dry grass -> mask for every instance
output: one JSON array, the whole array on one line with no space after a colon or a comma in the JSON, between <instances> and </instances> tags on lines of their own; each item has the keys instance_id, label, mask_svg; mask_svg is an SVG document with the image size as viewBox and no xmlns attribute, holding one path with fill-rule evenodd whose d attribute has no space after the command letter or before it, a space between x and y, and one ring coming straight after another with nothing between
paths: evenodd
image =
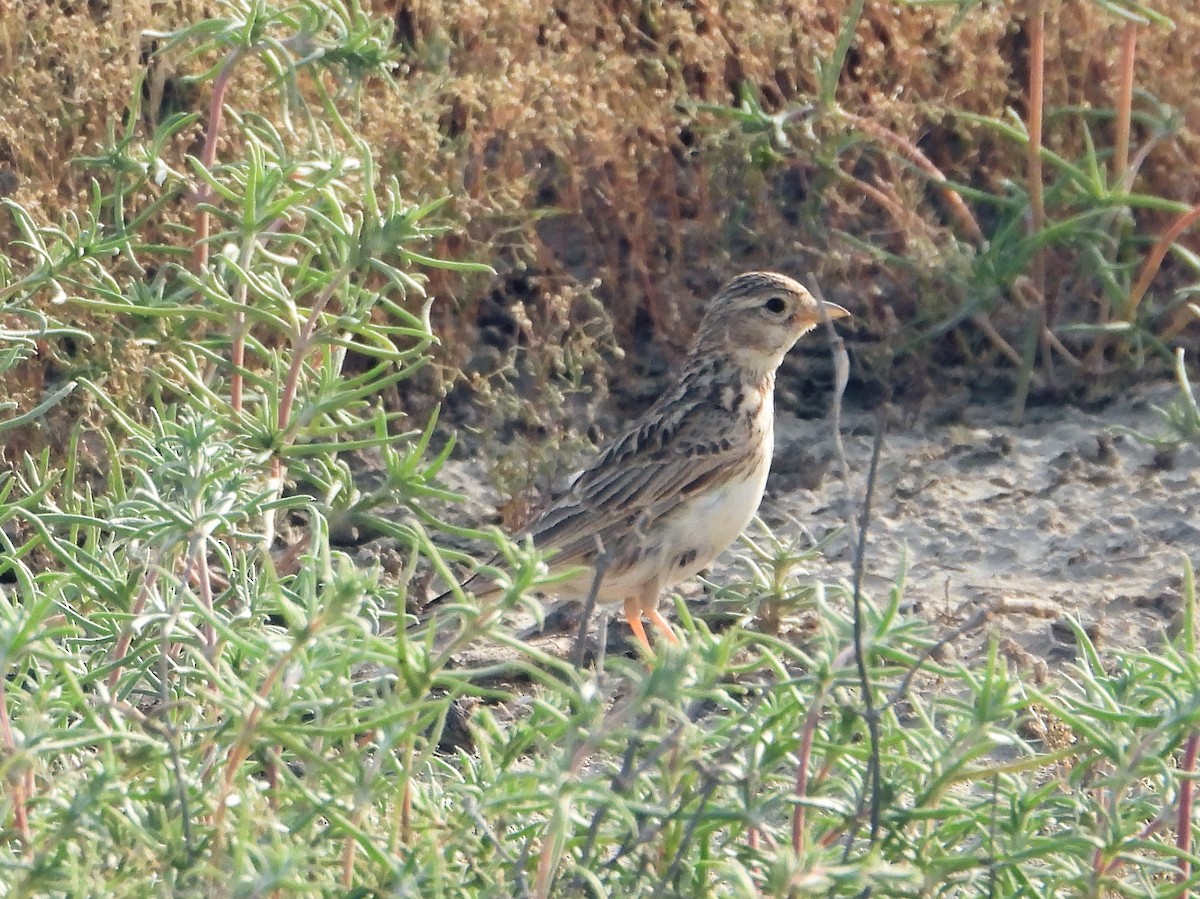
<instances>
[{"instance_id":1,"label":"dry grass","mask_svg":"<svg viewBox=\"0 0 1200 899\"><path fill-rule=\"evenodd\" d=\"M833 298L854 308L868 362L872 343L925 330L965 303L963 234L922 173L886 146L826 116L808 139L796 128L786 153L702 106L731 108L753 95L767 115L809 104L819 92L818 62L832 55L845 10L818 0L676 4L628 0L506 3L389 0L371 8L395 21L395 82L371 78L356 91L346 84L340 101L382 162L415 201L447 195L460 228L443 238L438 254L490 262L499 278L435 273L432 292L458 301L436 305L434 324L444 344L442 376L423 385L433 399L443 394L480 351L480 325L499 309L528 325L491 336L499 351L562 352L560 321L577 307L573 297L594 295L603 303L617 346L672 355L684 345L702 300L730 271L765 265L817 275ZM5 2L0 33L0 91L11 99L0 112L0 190L47 223L85 202L93 173L69 160L102 151L110 123L121 120L136 79L145 78L144 132L172 110L204 112L212 86L187 84L201 62L159 52L146 31L165 31L227 8L204 3ZM958 23L947 7L868 4L836 89L839 106L912 143L953 181L994 196L1023 171L1023 149L963 116L1026 115L1029 38L1023 11L1006 5L969 9ZM1192 77L1200 70L1200 15L1187 0L1159 4L1178 27L1140 29L1134 84L1173 109L1183 127L1149 154L1136 183L1141 193L1192 204L1200 194L1200 102ZM1072 160L1086 151L1082 117L1055 114L1060 109L1109 110L1117 94L1121 22L1088 3L1052 4L1046 29L1046 146ZM1048 287L1071 320L1092 321L1095 291L1065 259L1049 254ZM277 95L261 65L251 60L234 72L227 108L278 117ZM942 338L920 362L990 368L1005 361L975 332ZM616 354L583 338L567 348L599 389ZM185 244L190 210L184 200L163 212L159 237ZM167 163L182 168L185 153L198 154L204 122L198 121L169 144ZM1138 210L1137 230L1156 234L1171 220L1166 212ZM1114 122L1101 116L1088 119L1096 143L1112 145ZM33 399L43 375L24 371L12 392ZM118 335L103 366L127 365ZM526 380L556 368L545 358L522 371ZM1147 139L1146 126L1134 115L1133 146ZM238 153L229 136L218 145L218 160ZM79 325L104 332L113 324L82 319ZM14 236L10 222L0 220L0 242ZM986 230L992 210L976 210ZM27 365L52 365L52 353Z\"/></svg>"}]
</instances>

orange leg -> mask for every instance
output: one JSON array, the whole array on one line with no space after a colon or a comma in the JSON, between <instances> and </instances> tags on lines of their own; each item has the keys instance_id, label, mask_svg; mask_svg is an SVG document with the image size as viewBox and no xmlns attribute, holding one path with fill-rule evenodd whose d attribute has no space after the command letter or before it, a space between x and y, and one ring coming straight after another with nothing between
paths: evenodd
<instances>
[{"instance_id":1,"label":"orange leg","mask_svg":"<svg viewBox=\"0 0 1200 899\"><path fill-rule=\"evenodd\" d=\"M642 611L646 616L663 634L670 643L678 645L680 641L674 632L672 627L659 612L656 607L652 606Z\"/></svg>"},{"instance_id":2,"label":"orange leg","mask_svg":"<svg viewBox=\"0 0 1200 899\"><path fill-rule=\"evenodd\" d=\"M650 655L654 654L645 632L641 619L642 612L636 598L627 598L624 604L625 617L634 635Z\"/></svg>"}]
</instances>

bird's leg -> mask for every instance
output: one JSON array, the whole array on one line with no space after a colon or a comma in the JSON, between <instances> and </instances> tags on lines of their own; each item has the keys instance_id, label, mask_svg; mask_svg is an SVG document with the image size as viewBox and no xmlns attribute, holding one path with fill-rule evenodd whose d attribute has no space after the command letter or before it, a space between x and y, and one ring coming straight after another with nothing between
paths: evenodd
<instances>
[{"instance_id":1,"label":"bird's leg","mask_svg":"<svg viewBox=\"0 0 1200 899\"><path fill-rule=\"evenodd\" d=\"M661 615L655 606L651 606L642 610L645 615L650 621L654 625L659 629L670 643L676 645L680 642L669 622Z\"/></svg>"},{"instance_id":2,"label":"bird's leg","mask_svg":"<svg viewBox=\"0 0 1200 899\"><path fill-rule=\"evenodd\" d=\"M626 599L624 605L625 617L634 635L650 654L654 655L653 650L647 638L641 619L642 611L639 601L634 596Z\"/></svg>"}]
</instances>

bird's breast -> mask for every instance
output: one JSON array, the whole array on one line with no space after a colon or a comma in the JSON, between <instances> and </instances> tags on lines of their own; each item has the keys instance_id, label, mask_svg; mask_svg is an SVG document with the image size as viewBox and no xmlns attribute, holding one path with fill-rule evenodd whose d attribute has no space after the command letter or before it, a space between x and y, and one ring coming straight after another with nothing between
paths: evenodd
<instances>
[{"instance_id":1,"label":"bird's breast","mask_svg":"<svg viewBox=\"0 0 1200 899\"><path fill-rule=\"evenodd\" d=\"M676 519L674 541L677 545L695 550L695 558L676 573L679 580L688 577L706 566L736 540L752 519L760 504L769 471L771 455L769 450L750 460L743 471L689 503L685 512Z\"/></svg>"}]
</instances>

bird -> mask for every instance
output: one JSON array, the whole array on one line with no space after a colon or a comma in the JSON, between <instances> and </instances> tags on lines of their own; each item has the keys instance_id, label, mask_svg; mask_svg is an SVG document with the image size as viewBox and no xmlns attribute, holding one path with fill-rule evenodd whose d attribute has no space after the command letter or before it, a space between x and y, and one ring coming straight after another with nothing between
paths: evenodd
<instances>
[{"instance_id":1,"label":"bird","mask_svg":"<svg viewBox=\"0 0 1200 899\"><path fill-rule=\"evenodd\" d=\"M773 456L775 375L783 359L799 338L823 322L851 315L844 307L817 299L795 279L779 273L758 271L741 274L724 284L707 305L678 375L646 412L621 431L527 527L524 534L546 558L551 575L576 572L554 587L559 595L584 597L595 589L597 603L623 603L624 616L638 642L653 656L642 620L647 618L671 644L679 641L657 607L662 591L708 567L747 527L760 505ZM482 577L479 571L460 584L481 600L500 592L499 585L474 589ZM449 590L427 604L426 609L455 594Z\"/></svg>"}]
</instances>

